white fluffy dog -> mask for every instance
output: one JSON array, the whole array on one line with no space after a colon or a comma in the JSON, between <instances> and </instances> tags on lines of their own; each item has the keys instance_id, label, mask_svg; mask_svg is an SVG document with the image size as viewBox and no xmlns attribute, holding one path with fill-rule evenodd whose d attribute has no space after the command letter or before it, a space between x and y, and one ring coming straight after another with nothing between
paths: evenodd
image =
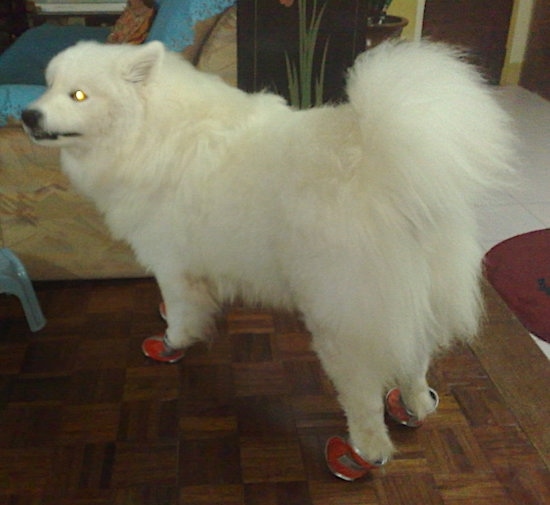
<instances>
[{"instance_id":1,"label":"white fluffy dog","mask_svg":"<svg viewBox=\"0 0 550 505\"><path fill-rule=\"evenodd\" d=\"M384 423L384 391L398 386L405 410L419 421L434 409L434 397L425 379L431 356L456 338L465 339L476 333L481 312L479 279L482 254L477 238L475 204L508 169L511 141L507 119L476 72L445 45L426 43L386 43L358 58L347 79L349 103L303 111L292 110L280 97L268 93L248 94L224 84L219 78L200 72L156 42L140 46L107 46L85 41L54 57L46 72L49 90L22 114L27 132L40 144L61 147L62 166L78 190L94 200L115 236L130 243L140 262L156 276L168 311L167 349L183 349L203 337L220 300L235 298L300 310L312 335L314 348L336 388L348 420L353 462L340 460L349 467L361 462L382 463L395 451Z\"/></svg>"}]
</instances>

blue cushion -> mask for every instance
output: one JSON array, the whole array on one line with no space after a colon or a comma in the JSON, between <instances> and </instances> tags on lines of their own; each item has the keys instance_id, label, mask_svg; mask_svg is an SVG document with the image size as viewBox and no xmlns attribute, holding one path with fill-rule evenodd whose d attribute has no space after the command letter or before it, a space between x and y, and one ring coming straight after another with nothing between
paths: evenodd
<instances>
[{"instance_id":1,"label":"blue cushion","mask_svg":"<svg viewBox=\"0 0 550 505\"><path fill-rule=\"evenodd\" d=\"M0 85L0 126L4 126L7 122L8 118L12 118L18 120L22 111L32 102L38 98L45 90L45 86L37 85L22 85Z\"/></svg>"},{"instance_id":2,"label":"blue cushion","mask_svg":"<svg viewBox=\"0 0 550 505\"><path fill-rule=\"evenodd\" d=\"M51 58L59 52L81 40L96 40L104 43L111 29L107 27L59 26L44 24L38 27L30 29L21 35L5 52L0 55L0 84L22 84L45 85L44 74L45 69Z\"/></svg>"},{"instance_id":3,"label":"blue cushion","mask_svg":"<svg viewBox=\"0 0 550 505\"><path fill-rule=\"evenodd\" d=\"M150 30L146 41L158 40L164 43L168 49L179 52L194 42L194 27L197 22L207 19L216 14L220 13L230 6L234 5L236 0L157 0L156 3L158 7L154 22Z\"/></svg>"}]
</instances>

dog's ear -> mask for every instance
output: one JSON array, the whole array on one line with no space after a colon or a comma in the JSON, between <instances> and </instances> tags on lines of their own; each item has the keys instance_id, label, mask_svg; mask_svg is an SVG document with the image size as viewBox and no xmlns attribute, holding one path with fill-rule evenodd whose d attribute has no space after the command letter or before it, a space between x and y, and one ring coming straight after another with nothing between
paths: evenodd
<instances>
[{"instance_id":1,"label":"dog's ear","mask_svg":"<svg viewBox=\"0 0 550 505\"><path fill-rule=\"evenodd\" d=\"M134 83L144 83L149 79L161 62L163 58L165 50L163 44L157 41L154 41L141 46L134 51L131 57L124 62L123 71L123 76L125 80Z\"/></svg>"}]
</instances>

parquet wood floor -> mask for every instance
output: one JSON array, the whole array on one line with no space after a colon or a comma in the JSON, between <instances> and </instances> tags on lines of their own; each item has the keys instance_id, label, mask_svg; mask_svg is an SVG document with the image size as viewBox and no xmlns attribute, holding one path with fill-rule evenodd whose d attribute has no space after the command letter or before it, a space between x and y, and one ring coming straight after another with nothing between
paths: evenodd
<instances>
[{"instance_id":1,"label":"parquet wood floor","mask_svg":"<svg viewBox=\"0 0 550 505\"><path fill-rule=\"evenodd\" d=\"M482 337L471 347L458 347L434 362L429 380L442 396L439 411L418 431L391 425L391 436L401 450L393 462L361 482L346 483L333 477L325 468L323 449L327 436L345 433L345 421L331 386L309 346L309 336L295 315L231 306L219 317L216 337L210 344L196 345L178 365L163 365L149 361L140 354L141 339L164 329L156 310L160 297L153 280L41 283L36 288L49 324L37 334L29 332L17 298L0 296L0 505L515 505L550 504L550 429L550 381L548 361L491 290L487 289L488 315Z\"/></svg>"}]
</instances>

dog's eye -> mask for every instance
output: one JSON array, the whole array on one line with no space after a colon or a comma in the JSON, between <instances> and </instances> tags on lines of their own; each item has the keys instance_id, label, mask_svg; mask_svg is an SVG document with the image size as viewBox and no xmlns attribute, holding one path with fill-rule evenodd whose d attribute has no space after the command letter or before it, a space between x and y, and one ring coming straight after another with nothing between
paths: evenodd
<instances>
[{"instance_id":1,"label":"dog's eye","mask_svg":"<svg viewBox=\"0 0 550 505\"><path fill-rule=\"evenodd\" d=\"M85 92L81 90L74 90L76 91L72 92L70 96L72 100L77 101L75 102L80 102L84 101L88 98Z\"/></svg>"}]
</instances>

